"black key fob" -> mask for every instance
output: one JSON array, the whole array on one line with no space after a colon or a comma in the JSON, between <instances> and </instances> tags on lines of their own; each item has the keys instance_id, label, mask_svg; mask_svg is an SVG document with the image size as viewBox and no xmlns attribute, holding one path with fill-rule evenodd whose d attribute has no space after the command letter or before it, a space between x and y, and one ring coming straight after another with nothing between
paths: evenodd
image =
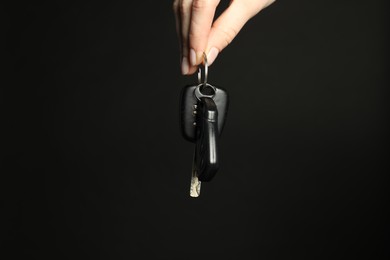
<instances>
[{"instance_id":1,"label":"black key fob","mask_svg":"<svg viewBox=\"0 0 390 260\"><path fill-rule=\"evenodd\" d=\"M218 114L218 131L219 135L221 134L224 126L229 104L228 92L224 89L219 87L215 87L209 84L200 84L198 85L189 85L183 88L181 92L180 105L180 120L181 130L183 137L187 140L191 142L196 142L196 129L195 125L196 113L198 113L197 106L198 108L199 97L207 97L211 98L214 102L217 108Z\"/></svg>"},{"instance_id":2,"label":"black key fob","mask_svg":"<svg viewBox=\"0 0 390 260\"><path fill-rule=\"evenodd\" d=\"M218 170L219 166L218 149L219 134L218 121L219 115L216 104L212 98L206 97L202 97L198 103L198 112L196 118L196 138L195 161L195 166L199 181L207 182L213 178Z\"/></svg>"}]
</instances>

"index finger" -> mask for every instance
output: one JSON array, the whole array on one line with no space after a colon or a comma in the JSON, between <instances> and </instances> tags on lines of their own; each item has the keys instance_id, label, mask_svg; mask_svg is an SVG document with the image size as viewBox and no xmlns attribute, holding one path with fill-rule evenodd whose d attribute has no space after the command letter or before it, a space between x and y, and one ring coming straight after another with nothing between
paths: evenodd
<instances>
[{"instance_id":1,"label":"index finger","mask_svg":"<svg viewBox=\"0 0 390 260\"><path fill-rule=\"evenodd\" d=\"M189 35L190 61L193 66L200 64L202 60L202 56L207 46L208 38L213 20L216 8L220 1L221 0L194 0L192 6L191 21Z\"/></svg>"}]
</instances>

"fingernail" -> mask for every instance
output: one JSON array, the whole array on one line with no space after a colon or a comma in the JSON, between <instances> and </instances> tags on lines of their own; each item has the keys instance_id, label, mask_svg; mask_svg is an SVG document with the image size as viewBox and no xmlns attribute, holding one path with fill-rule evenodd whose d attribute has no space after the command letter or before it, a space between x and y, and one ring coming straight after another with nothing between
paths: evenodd
<instances>
[{"instance_id":1,"label":"fingernail","mask_svg":"<svg viewBox=\"0 0 390 260\"><path fill-rule=\"evenodd\" d=\"M209 52L207 56L208 65L211 66L212 64L215 60L219 53L219 51L216 47L212 47Z\"/></svg>"},{"instance_id":2,"label":"fingernail","mask_svg":"<svg viewBox=\"0 0 390 260\"><path fill-rule=\"evenodd\" d=\"M181 71L183 75L186 75L188 73L189 69L188 59L187 57L183 57L181 67Z\"/></svg>"},{"instance_id":3,"label":"fingernail","mask_svg":"<svg viewBox=\"0 0 390 260\"><path fill-rule=\"evenodd\" d=\"M190 52L190 61L192 66L195 66L197 61L196 53L194 49L191 49Z\"/></svg>"}]
</instances>

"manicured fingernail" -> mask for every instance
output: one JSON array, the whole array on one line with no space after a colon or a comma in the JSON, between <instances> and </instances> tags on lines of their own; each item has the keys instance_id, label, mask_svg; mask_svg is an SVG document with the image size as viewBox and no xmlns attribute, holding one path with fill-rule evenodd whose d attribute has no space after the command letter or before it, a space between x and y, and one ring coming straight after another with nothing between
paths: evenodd
<instances>
[{"instance_id":1,"label":"manicured fingernail","mask_svg":"<svg viewBox=\"0 0 390 260\"><path fill-rule=\"evenodd\" d=\"M183 75L186 75L188 73L189 69L188 59L187 57L183 57L181 65L181 71Z\"/></svg>"},{"instance_id":2,"label":"manicured fingernail","mask_svg":"<svg viewBox=\"0 0 390 260\"><path fill-rule=\"evenodd\" d=\"M196 53L194 49L191 49L190 52L190 61L192 66L195 66L197 61Z\"/></svg>"},{"instance_id":3,"label":"manicured fingernail","mask_svg":"<svg viewBox=\"0 0 390 260\"><path fill-rule=\"evenodd\" d=\"M209 52L207 56L208 65L211 66L212 64L215 60L219 53L219 51L216 47L212 47Z\"/></svg>"}]
</instances>

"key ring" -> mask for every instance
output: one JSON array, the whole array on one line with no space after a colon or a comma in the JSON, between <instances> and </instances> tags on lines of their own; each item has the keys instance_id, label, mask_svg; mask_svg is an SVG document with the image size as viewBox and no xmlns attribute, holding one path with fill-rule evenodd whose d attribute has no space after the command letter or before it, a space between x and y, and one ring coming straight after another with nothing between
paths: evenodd
<instances>
[{"instance_id":1,"label":"key ring","mask_svg":"<svg viewBox=\"0 0 390 260\"><path fill-rule=\"evenodd\" d=\"M216 92L216 88L210 84L207 83L208 75L208 67L207 56L204 52L203 54L204 64L204 81L202 82L201 78L202 74L200 66L198 69L198 85L195 90L195 95L198 100L200 100L200 98L205 97L213 98ZM201 91L201 87L203 87L204 88L209 87L213 90L214 94L211 95L207 94L203 94Z\"/></svg>"},{"instance_id":2,"label":"key ring","mask_svg":"<svg viewBox=\"0 0 390 260\"><path fill-rule=\"evenodd\" d=\"M207 55L203 52L204 69L204 78L203 85L206 86L208 77L208 66ZM201 69L199 66L198 71L198 84L202 84L201 80L202 72L201 74Z\"/></svg>"}]
</instances>

